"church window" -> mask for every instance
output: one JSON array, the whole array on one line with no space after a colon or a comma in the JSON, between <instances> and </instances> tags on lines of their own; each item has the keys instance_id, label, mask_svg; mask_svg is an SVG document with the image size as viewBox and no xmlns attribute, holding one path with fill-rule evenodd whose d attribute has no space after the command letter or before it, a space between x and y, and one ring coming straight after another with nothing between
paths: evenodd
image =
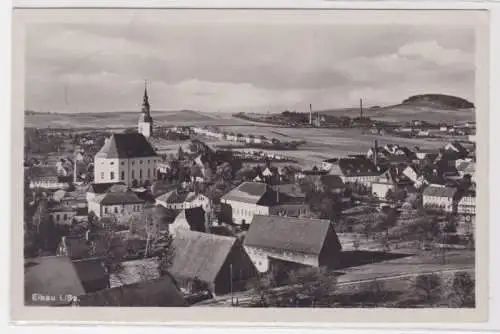
<instances>
[{"instance_id":1,"label":"church window","mask_svg":"<svg viewBox=\"0 0 500 334\"><path fill-rule=\"evenodd\" d=\"M115 214L119 213L118 212L118 208L116 206L114 209Z\"/></svg>"},{"instance_id":2,"label":"church window","mask_svg":"<svg viewBox=\"0 0 500 334\"><path fill-rule=\"evenodd\" d=\"M139 163L142 164L143 164L143 161L141 159Z\"/></svg>"},{"instance_id":3,"label":"church window","mask_svg":"<svg viewBox=\"0 0 500 334\"><path fill-rule=\"evenodd\" d=\"M63 216L63 220L67 220L67 214L64 214Z\"/></svg>"},{"instance_id":4,"label":"church window","mask_svg":"<svg viewBox=\"0 0 500 334\"><path fill-rule=\"evenodd\" d=\"M122 165L126 164L122 161L121 164Z\"/></svg>"},{"instance_id":5,"label":"church window","mask_svg":"<svg viewBox=\"0 0 500 334\"><path fill-rule=\"evenodd\" d=\"M101 172L100 175L101 179L104 179L104 172Z\"/></svg>"},{"instance_id":6,"label":"church window","mask_svg":"<svg viewBox=\"0 0 500 334\"><path fill-rule=\"evenodd\" d=\"M113 180L114 180L115 174L114 176L114 172L110 172L110 179Z\"/></svg>"},{"instance_id":7,"label":"church window","mask_svg":"<svg viewBox=\"0 0 500 334\"><path fill-rule=\"evenodd\" d=\"M121 180L124 180L125 178L125 173L123 170L121 173Z\"/></svg>"},{"instance_id":8,"label":"church window","mask_svg":"<svg viewBox=\"0 0 500 334\"><path fill-rule=\"evenodd\" d=\"M150 170L148 167L147 173L147 177L150 178Z\"/></svg>"},{"instance_id":9,"label":"church window","mask_svg":"<svg viewBox=\"0 0 500 334\"><path fill-rule=\"evenodd\" d=\"M133 169L131 173L132 179L136 178L135 177L135 172Z\"/></svg>"},{"instance_id":10,"label":"church window","mask_svg":"<svg viewBox=\"0 0 500 334\"><path fill-rule=\"evenodd\" d=\"M135 163L134 159L131 163L133 166Z\"/></svg>"},{"instance_id":11,"label":"church window","mask_svg":"<svg viewBox=\"0 0 500 334\"><path fill-rule=\"evenodd\" d=\"M142 169L139 171L139 177L141 180L143 176Z\"/></svg>"},{"instance_id":12,"label":"church window","mask_svg":"<svg viewBox=\"0 0 500 334\"><path fill-rule=\"evenodd\" d=\"M148 160L147 163L150 164L150 160Z\"/></svg>"}]
</instances>

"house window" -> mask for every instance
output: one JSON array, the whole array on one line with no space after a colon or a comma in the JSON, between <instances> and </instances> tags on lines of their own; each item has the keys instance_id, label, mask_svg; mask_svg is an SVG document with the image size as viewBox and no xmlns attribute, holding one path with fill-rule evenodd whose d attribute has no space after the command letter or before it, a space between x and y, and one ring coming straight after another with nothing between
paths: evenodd
<instances>
[{"instance_id":1,"label":"house window","mask_svg":"<svg viewBox=\"0 0 500 334\"><path fill-rule=\"evenodd\" d=\"M125 178L125 174L123 170L121 173L121 180L124 180Z\"/></svg>"},{"instance_id":2,"label":"house window","mask_svg":"<svg viewBox=\"0 0 500 334\"><path fill-rule=\"evenodd\" d=\"M63 216L63 220L67 220L67 214L64 214Z\"/></svg>"},{"instance_id":3,"label":"house window","mask_svg":"<svg viewBox=\"0 0 500 334\"><path fill-rule=\"evenodd\" d=\"M156 169L153 169L153 176L156 177Z\"/></svg>"},{"instance_id":4,"label":"house window","mask_svg":"<svg viewBox=\"0 0 500 334\"><path fill-rule=\"evenodd\" d=\"M122 160L121 165L123 166L125 164Z\"/></svg>"},{"instance_id":5,"label":"house window","mask_svg":"<svg viewBox=\"0 0 500 334\"><path fill-rule=\"evenodd\" d=\"M118 208L116 206L114 209L115 214L119 213L118 212Z\"/></svg>"},{"instance_id":6,"label":"house window","mask_svg":"<svg viewBox=\"0 0 500 334\"><path fill-rule=\"evenodd\" d=\"M136 178L135 177L135 172L133 169L131 173L132 179Z\"/></svg>"},{"instance_id":7,"label":"house window","mask_svg":"<svg viewBox=\"0 0 500 334\"><path fill-rule=\"evenodd\" d=\"M147 177L150 178L150 170L148 167L147 173Z\"/></svg>"},{"instance_id":8,"label":"house window","mask_svg":"<svg viewBox=\"0 0 500 334\"><path fill-rule=\"evenodd\" d=\"M104 211L107 215L108 211L108 208L106 207L105 206Z\"/></svg>"},{"instance_id":9,"label":"house window","mask_svg":"<svg viewBox=\"0 0 500 334\"><path fill-rule=\"evenodd\" d=\"M114 180L115 174L114 176L114 172L110 172L110 179L113 180Z\"/></svg>"},{"instance_id":10,"label":"house window","mask_svg":"<svg viewBox=\"0 0 500 334\"><path fill-rule=\"evenodd\" d=\"M101 172L100 175L101 179L104 179L104 172Z\"/></svg>"},{"instance_id":11,"label":"house window","mask_svg":"<svg viewBox=\"0 0 500 334\"><path fill-rule=\"evenodd\" d=\"M110 162L110 165L114 165L114 162Z\"/></svg>"},{"instance_id":12,"label":"house window","mask_svg":"<svg viewBox=\"0 0 500 334\"><path fill-rule=\"evenodd\" d=\"M58 215L56 215L56 221L59 221L60 220L60 216Z\"/></svg>"},{"instance_id":13,"label":"house window","mask_svg":"<svg viewBox=\"0 0 500 334\"><path fill-rule=\"evenodd\" d=\"M131 163L133 166L135 163L134 159Z\"/></svg>"},{"instance_id":14,"label":"house window","mask_svg":"<svg viewBox=\"0 0 500 334\"><path fill-rule=\"evenodd\" d=\"M142 164L143 164L143 163L142 159L139 163Z\"/></svg>"},{"instance_id":15,"label":"house window","mask_svg":"<svg viewBox=\"0 0 500 334\"><path fill-rule=\"evenodd\" d=\"M139 178L142 179L143 177L142 168L139 172Z\"/></svg>"},{"instance_id":16,"label":"house window","mask_svg":"<svg viewBox=\"0 0 500 334\"><path fill-rule=\"evenodd\" d=\"M148 160L147 163L150 164L150 160Z\"/></svg>"}]
</instances>

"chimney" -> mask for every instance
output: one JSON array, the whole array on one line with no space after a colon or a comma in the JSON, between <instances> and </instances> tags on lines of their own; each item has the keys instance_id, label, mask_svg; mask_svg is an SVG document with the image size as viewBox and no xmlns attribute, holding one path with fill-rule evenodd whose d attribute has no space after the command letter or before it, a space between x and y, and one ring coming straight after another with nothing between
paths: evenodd
<instances>
[{"instance_id":1,"label":"chimney","mask_svg":"<svg viewBox=\"0 0 500 334\"><path fill-rule=\"evenodd\" d=\"M378 162L378 140L375 140L374 144L373 161L374 165L377 166Z\"/></svg>"},{"instance_id":2,"label":"chimney","mask_svg":"<svg viewBox=\"0 0 500 334\"><path fill-rule=\"evenodd\" d=\"M362 120L363 116L363 106L362 99L360 99L360 117Z\"/></svg>"},{"instance_id":3,"label":"chimney","mask_svg":"<svg viewBox=\"0 0 500 334\"><path fill-rule=\"evenodd\" d=\"M309 124L312 125L312 104L310 104L309 109Z\"/></svg>"}]
</instances>

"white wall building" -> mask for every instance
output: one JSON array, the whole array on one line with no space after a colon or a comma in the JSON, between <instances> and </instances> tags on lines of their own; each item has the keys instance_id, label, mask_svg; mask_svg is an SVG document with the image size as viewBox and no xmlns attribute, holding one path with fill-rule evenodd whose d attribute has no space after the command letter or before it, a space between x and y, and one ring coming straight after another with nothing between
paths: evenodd
<instances>
[{"instance_id":1,"label":"white wall building","mask_svg":"<svg viewBox=\"0 0 500 334\"><path fill-rule=\"evenodd\" d=\"M142 134L136 133L117 133L108 138L104 145L94 158L94 183L105 183L122 182L129 186L138 186L147 183L152 183L157 177L157 170L156 166L161 160L151 145Z\"/></svg>"}]
</instances>

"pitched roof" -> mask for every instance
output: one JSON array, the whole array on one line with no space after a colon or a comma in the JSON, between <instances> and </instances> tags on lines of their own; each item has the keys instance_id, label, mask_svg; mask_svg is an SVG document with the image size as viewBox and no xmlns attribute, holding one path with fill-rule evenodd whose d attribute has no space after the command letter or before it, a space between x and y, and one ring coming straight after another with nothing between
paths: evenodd
<instances>
[{"instance_id":1,"label":"pitched roof","mask_svg":"<svg viewBox=\"0 0 500 334\"><path fill-rule=\"evenodd\" d=\"M157 307L175 307L188 306L176 285L174 280L169 276L165 276L160 278L152 280L148 280L128 285L103 290L90 294L79 296L79 306L111 306L134 307L144 306Z\"/></svg>"},{"instance_id":2,"label":"pitched roof","mask_svg":"<svg viewBox=\"0 0 500 334\"><path fill-rule=\"evenodd\" d=\"M104 264L100 258L91 258L89 259L84 259L73 261L73 264L82 283L85 284L85 282L91 282L96 280L100 280L108 277Z\"/></svg>"},{"instance_id":3,"label":"pitched roof","mask_svg":"<svg viewBox=\"0 0 500 334\"><path fill-rule=\"evenodd\" d=\"M190 278L198 278L205 282L213 282L221 269L237 239L233 237L223 236L192 231L182 230L177 233L173 239L174 257L170 271L175 277Z\"/></svg>"},{"instance_id":4,"label":"pitched roof","mask_svg":"<svg viewBox=\"0 0 500 334\"><path fill-rule=\"evenodd\" d=\"M67 253L70 258L74 260L86 258L88 257L90 253L91 247L90 243L84 238L79 236L74 237L70 236L66 236L62 238L61 242L64 243L67 250Z\"/></svg>"},{"instance_id":5,"label":"pitched roof","mask_svg":"<svg viewBox=\"0 0 500 334\"><path fill-rule=\"evenodd\" d=\"M326 174L328 175L324 175L320 176L320 179L323 185L327 187L330 187L335 189L340 188L344 188L346 187L340 176L336 175Z\"/></svg>"},{"instance_id":6,"label":"pitched roof","mask_svg":"<svg viewBox=\"0 0 500 334\"><path fill-rule=\"evenodd\" d=\"M130 191L125 192L108 192L103 196L96 199L96 201L102 205L128 204L139 204L145 202L137 196L134 192Z\"/></svg>"},{"instance_id":7,"label":"pitched roof","mask_svg":"<svg viewBox=\"0 0 500 334\"><path fill-rule=\"evenodd\" d=\"M28 169L28 176L31 178L36 178L53 177L57 177L57 170L55 167L51 166L34 166Z\"/></svg>"},{"instance_id":8,"label":"pitched roof","mask_svg":"<svg viewBox=\"0 0 500 334\"><path fill-rule=\"evenodd\" d=\"M244 245L267 249L285 250L302 253L318 255L321 251L327 235L331 227L331 223L327 220L274 216L254 215L254 216L244 240Z\"/></svg>"},{"instance_id":9,"label":"pitched roof","mask_svg":"<svg viewBox=\"0 0 500 334\"><path fill-rule=\"evenodd\" d=\"M116 182L112 183L92 183L88 188L88 192L99 194L103 194L111 189L116 189L115 185L125 186L125 184L121 182Z\"/></svg>"},{"instance_id":10,"label":"pitched roof","mask_svg":"<svg viewBox=\"0 0 500 334\"><path fill-rule=\"evenodd\" d=\"M158 268L157 258L142 258L144 259L133 260L121 262L121 271L118 273L114 273L110 275L110 284L112 288L119 286L137 283L141 281L155 279L159 278L160 274Z\"/></svg>"},{"instance_id":11,"label":"pitched roof","mask_svg":"<svg viewBox=\"0 0 500 334\"><path fill-rule=\"evenodd\" d=\"M96 155L96 157L105 158L136 158L158 156L151 145L143 135L139 133L115 133L108 139L100 150Z\"/></svg>"},{"instance_id":12,"label":"pitched roof","mask_svg":"<svg viewBox=\"0 0 500 334\"><path fill-rule=\"evenodd\" d=\"M380 173L375 166L370 160L365 157L361 158L360 156L356 158L343 158L339 160L339 167L343 175L348 177L357 176L375 176L380 175Z\"/></svg>"},{"instance_id":13,"label":"pitched roof","mask_svg":"<svg viewBox=\"0 0 500 334\"><path fill-rule=\"evenodd\" d=\"M223 200L237 201L251 204L268 205L272 205L276 204L276 193L267 184L258 182L244 182L226 194L222 196Z\"/></svg>"},{"instance_id":14,"label":"pitched roof","mask_svg":"<svg viewBox=\"0 0 500 334\"><path fill-rule=\"evenodd\" d=\"M174 223L178 221L183 220L187 222L190 227L192 231L206 232L205 227L205 210L201 207L197 207L195 208L185 209L181 211L175 219Z\"/></svg>"},{"instance_id":15,"label":"pitched roof","mask_svg":"<svg viewBox=\"0 0 500 334\"><path fill-rule=\"evenodd\" d=\"M61 256L49 256L30 259L26 259L24 265L24 285L25 303L28 305L67 305L68 302L58 301L32 301L32 295L35 294L52 296L69 295L78 296L85 293L83 286L79 278L76 270L70 258Z\"/></svg>"},{"instance_id":16,"label":"pitched roof","mask_svg":"<svg viewBox=\"0 0 500 334\"><path fill-rule=\"evenodd\" d=\"M423 194L425 196L443 197L447 197L451 198L456 194L457 190L456 188L445 187L441 187L431 185L424 189Z\"/></svg>"}]
</instances>

